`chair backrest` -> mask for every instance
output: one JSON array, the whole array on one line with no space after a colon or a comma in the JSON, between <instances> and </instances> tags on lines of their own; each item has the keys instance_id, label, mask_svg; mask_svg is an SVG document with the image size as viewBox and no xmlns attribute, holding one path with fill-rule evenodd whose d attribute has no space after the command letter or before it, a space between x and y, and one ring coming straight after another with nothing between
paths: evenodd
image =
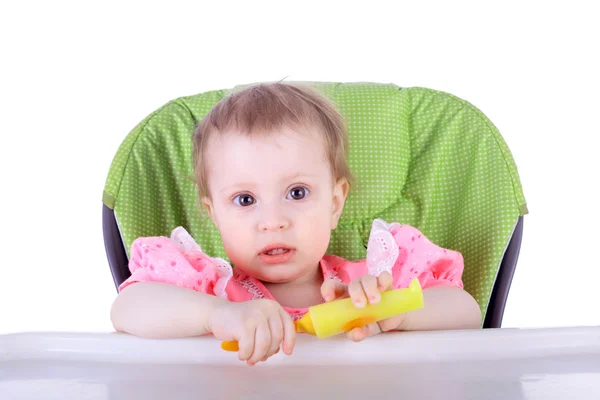
<instances>
[{"instance_id":1,"label":"chair backrest","mask_svg":"<svg viewBox=\"0 0 600 400\"><path fill-rule=\"evenodd\" d=\"M350 145L348 161L358 183L352 189L338 227L333 233L328 252L353 260L364 258L372 219L377 218L413 225L438 245L462 252L465 260L464 284L466 290L472 294L485 314L501 261L519 217L528 212L515 163L505 142L495 127L484 114L468 102L446 93L424 88L402 88L392 84L360 83L304 83L311 85L329 97L342 113L348 124ZM229 90L218 90L172 100L148 116L129 133L116 153L107 178L103 199L105 205L114 211L124 246L128 252L134 239L141 236L167 235L177 226L185 226L209 255L226 258L218 232L207 217L200 211L191 163L191 135L197 123Z\"/></svg>"}]
</instances>

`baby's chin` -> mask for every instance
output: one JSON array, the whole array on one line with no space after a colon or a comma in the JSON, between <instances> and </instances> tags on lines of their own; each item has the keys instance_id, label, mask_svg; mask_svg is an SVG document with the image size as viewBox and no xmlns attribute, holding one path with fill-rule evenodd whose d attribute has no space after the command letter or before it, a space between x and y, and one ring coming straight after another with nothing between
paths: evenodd
<instances>
[{"instance_id":1,"label":"baby's chin","mask_svg":"<svg viewBox=\"0 0 600 400\"><path fill-rule=\"evenodd\" d=\"M261 268L242 266L238 264L234 264L234 268L246 275L253 277L253 278L265 283L286 283L295 279L282 271L265 271Z\"/></svg>"},{"instance_id":2,"label":"baby's chin","mask_svg":"<svg viewBox=\"0 0 600 400\"><path fill-rule=\"evenodd\" d=\"M274 284L281 284L292 283L300 279L302 279L305 274L303 271L291 271L289 266L282 265L278 267L269 266L264 268L259 268L261 270L247 271L248 274L265 283Z\"/></svg>"},{"instance_id":3,"label":"baby's chin","mask_svg":"<svg viewBox=\"0 0 600 400\"><path fill-rule=\"evenodd\" d=\"M255 278L265 283L274 284L282 284L294 282L298 279L298 275L282 274L257 274Z\"/></svg>"}]
</instances>

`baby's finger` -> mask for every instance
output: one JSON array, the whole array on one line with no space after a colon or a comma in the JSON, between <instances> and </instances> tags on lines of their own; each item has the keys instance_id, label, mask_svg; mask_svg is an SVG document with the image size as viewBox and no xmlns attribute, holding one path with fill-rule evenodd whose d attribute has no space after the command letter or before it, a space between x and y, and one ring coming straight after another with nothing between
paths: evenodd
<instances>
[{"instance_id":1,"label":"baby's finger","mask_svg":"<svg viewBox=\"0 0 600 400\"><path fill-rule=\"evenodd\" d=\"M378 322L379 328L380 326L381 331L386 332L392 330L400 329L406 318L407 314L401 314L382 320Z\"/></svg>"},{"instance_id":2,"label":"baby's finger","mask_svg":"<svg viewBox=\"0 0 600 400\"><path fill-rule=\"evenodd\" d=\"M282 347L285 354L290 355L292 354L295 343L296 337L296 331L294 323L292 319L287 312L282 309L280 311L281 316L281 320L283 324L283 343Z\"/></svg>"},{"instance_id":3,"label":"baby's finger","mask_svg":"<svg viewBox=\"0 0 600 400\"><path fill-rule=\"evenodd\" d=\"M346 336L353 341L356 342L362 341L368 337L381 333L381 329L377 323L373 323L362 327L355 328L348 332L347 332Z\"/></svg>"},{"instance_id":4,"label":"baby's finger","mask_svg":"<svg viewBox=\"0 0 600 400\"><path fill-rule=\"evenodd\" d=\"M393 284L393 279L392 274L386 271L381 273L377 279L378 287L379 291L382 292L387 290L391 288Z\"/></svg>"},{"instance_id":5,"label":"baby's finger","mask_svg":"<svg viewBox=\"0 0 600 400\"><path fill-rule=\"evenodd\" d=\"M270 329L271 339L270 345L267 352L266 358L270 357L278 351L283 339L284 333L283 326L283 322L279 314L277 314L269 318L269 325Z\"/></svg>"},{"instance_id":6,"label":"baby's finger","mask_svg":"<svg viewBox=\"0 0 600 400\"><path fill-rule=\"evenodd\" d=\"M334 279L328 279L322 284L321 289L321 294L322 298L326 301L330 301L339 298L347 296L347 286L338 280Z\"/></svg>"},{"instance_id":7,"label":"baby's finger","mask_svg":"<svg viewBox=\"0 0 600 400\"><path fill-rule=\"evenodd\" d=\"M361 283L361 279L352 280L348 286L348 291L351 298L356 308L364 308L366 304L366 298L363 287Z\"/></svg>"},{"instance_id":8,"label":"baby's finger","mask_svg":"<svg viewBox=\"0 0 600 400\"><path fill-rule=\"evenodd\" d=\"M255 336L256 326L251 329L246 329L243 334L238 340L238 348L239 346L238 355L238 359L242 361L248 360L251 356L254 350L255 340L254 341Z\"/></svg>"},{"instance_id":9,"label":"baby's finger","mask_svg":"<svg viewBox=\"0 0 600 400\"><path fill-rule=\"evenodd\" d=\"M263 359L261 359L261 362L263 362L267 361L269 357L273 356L279 353L280 349L279 348L274 352L276 353L263 357Z\"/></svg>"},{"instance_id":10,"label":"baby's finger","mask_svg":"<svg viewBox=\"0 0 600 400\"><path fill-rule=\"evenodd\" d=\"M355 328L347 332L346 335L349 339L355 342L359 342L363 340L368 336L367 329L366 327L358 327L360 328Z\"/></svg>"},{"instance_id":11,"label":"baby's finger","mask_svg":"<svg viewBox=\"0 0 600 400\"><path fill-rule=\"evenodd\" d=\"M367 297L370 304L376 304L380 301L381 297L380 293L378 289L378 282L376 277L372 275L365 275L361 280L361 284L364 292Z\"/></svg>"},{"instance_id":12,"label":"baby's finger","mask_svg":"<svg viewBox=\"0 0 600 400\"><path fill-rule=\"evenodd\" d=\"M267 321L262 321L257 327L255 336L254 341L254 350L251 357L248 360L248 364L252 366L261 360L267 353L267 351L271 342L271 335L269 327Z\"/></svg>"}]
</instances>

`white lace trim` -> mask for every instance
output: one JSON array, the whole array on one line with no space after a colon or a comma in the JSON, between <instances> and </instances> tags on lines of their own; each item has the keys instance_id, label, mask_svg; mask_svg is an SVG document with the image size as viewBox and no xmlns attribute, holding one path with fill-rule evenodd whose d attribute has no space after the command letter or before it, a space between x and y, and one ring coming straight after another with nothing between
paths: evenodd
<instances>
[{"instance_id":1,"label":"white lace trim","mask_svg":"<svg viewBox=\"0 0 600 400\"><path fill-rule=\"evenodd\" d=\"M172 231L170 239L171 239L179 250L185 253L195 251L202 251L200 247L186 230L182 227L177 227Z\"/></svg>"},{"instance_id":2,"label":"white lace trim","mask_svg":"<svg viewBox=\"0 0 600 400\"><path fill-rule=\"evenodd\" d=\"M237 282L241 284L247 291L253 295L253 300L257 299L261 299L265 297L264 294L253 281L251 277L246 277L245 279L237 280Z\"/></svg>"},{"instance_id":3,"label":"white lace trim","mask_svg":"<svg viewBox=\"0 0 600 400\"><path fill-rule=\"evenodd\" d=\"M221 298L228 299L226 291L226 287L233 274L233 270L230 264L222 258L210 257L217 267L217 276L219 277L214 287L215 294ZM183 227L177 227L172 231L170 239L180 251L185 253L195 251L202 251L200 246Z\"/></svg>"},{"instance_id":4,"label":"white lace trim","mask_svg":"<svg viewBox=\"0 0 600 400\"><path fill-rule=\"evenodd\" d=\"M367 248L367 266L369 275L379 276L383 271L391 273L394 265L399 255L399 251L398 246L393 236L390 231L393 226L401 226L396 223L389 224L379 218L373 221Z\"/></svg>"},{"instance_id":5,"label":"white lace trim","mask_svg":"<svg viewBox=\"0 0 600 400\"><path fill-rule=\"evenodd\" d=\"M219 277L214 287L214 290L216 295L225 299L229 299L226 292L226 287L229 281L233 275L233 270L231 266L228 262L221 258L213 258L212 259L215 263L217 267L217 274Z\"/></svg>"}]
</instances>

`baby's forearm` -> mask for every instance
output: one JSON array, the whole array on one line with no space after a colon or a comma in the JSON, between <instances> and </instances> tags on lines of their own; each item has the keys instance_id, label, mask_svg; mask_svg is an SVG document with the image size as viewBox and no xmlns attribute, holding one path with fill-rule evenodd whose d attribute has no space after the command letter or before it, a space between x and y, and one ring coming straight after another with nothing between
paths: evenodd
<instances>
[{"instance_id":1,"label":"baby's forearm","mask_svg":"<svg viewBox=\"0 0 600 400\"><path fill-rule=\"evenodd\" d=\"M111 320L116 331L125 332L137 336L149 338L173 338L197 336L209 333L208 322L213 309L228 300L172 285L161 283L147 282L141 282L130 285L120 292L113 304L111 311Z\"/></svg>"},{"instance_id":2,"label":"baby's forearm","mask_svg":"<svg viewBox=\"0 0 600 400\"><path fill-rule=\"evenodd\" d=\"M409 331L436 330L469 329L476 329L481 327L481 312L477 303L470 294L460 288L448 286L438 286L423 290L424 303L424 307L420 309L406 314L398 329Z\"/></svg>"}]
</instances>

